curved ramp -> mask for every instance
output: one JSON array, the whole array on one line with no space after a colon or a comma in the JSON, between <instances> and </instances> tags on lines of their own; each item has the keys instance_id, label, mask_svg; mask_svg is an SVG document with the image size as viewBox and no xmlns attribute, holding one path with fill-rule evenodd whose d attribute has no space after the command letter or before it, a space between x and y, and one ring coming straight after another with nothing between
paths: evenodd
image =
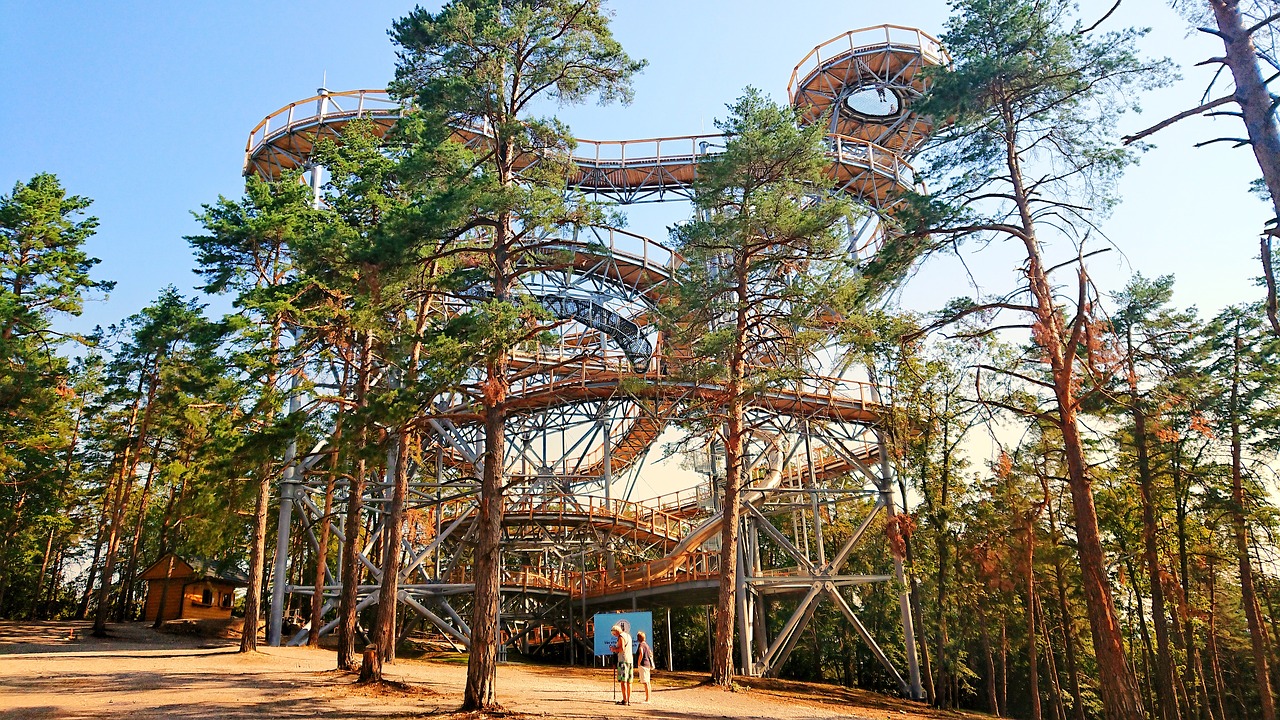
<instances>
[{"instance_id":1,"label":"curved ramp","mask_svg":"<svg viewBox=\"0 0 1280 720\"><path fill-rule=\"evenodd\" d=\"M793 106L802 111L803 121L813 124L826 116L830 133L854 138L881 146L893 152L912 154L933 131L933 121L910 111L910 104L928 89L927 69L946 65L950 59L936 38L917 29L887 24L847 32L818 45L793 70L788 86L788 95Z\"/></svg>"},{"instance_id":2,"label":"curved ramp","mask_svg":"<svg viewBox=\"0 0 1280 720\"><path fill-rule=\"evenodd\" d=\"M696 524L692 521L633 501L591 496L567 495L562 497L524 497L510 498L504 512L502 522L505 527L537 525L549 530L591 527L646 544L660 544L668 547L684 538ZM473 498L465 497L448 500L438 505L442 524L449 524L469 514L476 503Z\"/></svg>"}]
</instances>

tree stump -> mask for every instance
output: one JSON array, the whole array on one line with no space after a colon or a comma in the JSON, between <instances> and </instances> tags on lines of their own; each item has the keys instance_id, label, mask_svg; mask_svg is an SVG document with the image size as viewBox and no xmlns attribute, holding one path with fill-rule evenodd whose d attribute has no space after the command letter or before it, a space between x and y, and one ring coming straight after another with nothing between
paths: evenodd
<instances>
[{"instance_id":1,"label":"tree stump","mask_svg":"<svg viewBox=\"0 0 1280 720\"><path fill-rule=\"evenodd\" d=\"M359 682L364 683L373 682L382 680L382 665L380 656L377 645L369 643L363 651L362 662L360 667Z\"/></svg>"}]
</instances>

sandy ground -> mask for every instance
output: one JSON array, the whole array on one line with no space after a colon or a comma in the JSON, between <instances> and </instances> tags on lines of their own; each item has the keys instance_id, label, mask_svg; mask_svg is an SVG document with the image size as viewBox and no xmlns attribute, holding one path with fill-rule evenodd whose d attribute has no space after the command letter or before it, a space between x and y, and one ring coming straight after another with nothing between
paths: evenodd
<instances>
[{"instance_id":1,"label":"sandy ground","mask_svg":"<svg viewBox=\"0 0 1280 720\"><path fill-rule=\"evenodd\" d=\"M394 687L367 688L354 684L354 675L333 671L334 655L331 651L300 648L266 648L259 654L240 655L232 642L159 634L140 624L112 625L112 639L89 638L86 623L0 623L0 718L116 718L134 720L157 718L270 718L274 720L321 717L328 719L450 717L460 705L466 668L458 662L403 660L386 668L385 676L401 684ZM707 720L726 717L759 719L842 718L918 720L964 715L934 713L919 705L873 694L826 686L773 682L735 694L699 685L695 676L665 676L655 685L651 704L640 704L644 691L638 687L631 707L614 706L610 671L513 664L500 666L498 678L499 701L516 717L587 718L669 718L677 720Z\"/></svg>"}]
</instances>

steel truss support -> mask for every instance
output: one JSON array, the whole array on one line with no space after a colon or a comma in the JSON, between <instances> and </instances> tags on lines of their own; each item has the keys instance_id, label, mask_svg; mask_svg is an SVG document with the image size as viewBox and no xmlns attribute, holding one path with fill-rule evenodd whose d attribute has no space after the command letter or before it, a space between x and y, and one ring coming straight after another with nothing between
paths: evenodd
<instances>
[{"instance_id":1,"label":"steel truss support","mask_svg":"<svg viewBox=\"0 0 1280 720\"><path fill-rule=\"evenodd\" d=\"M902 559L895 551L893 573L863 575L840 572L865 537L874 520L883 512L891 521L897 515L892 494L891 465L878 432L875 440L880 461L874 471L847 449L838 437L826 436L805 424L803 474L798 485L768 489L764 502L743 501L743 526L740 533L737 590L738 637L741 672L748 675L777 676L824 598L832 603L898 684L902 693L916 699L923 697L914 644L914 631L904 590L899 597L903 613L906 677L894 665L841 592L840 588L894 580L904 589ZM850 498L874 498L860 524L828 561L824 531L825 517ZM814 444L821 439L827 455L843 456L873 488L823 488L817 478ZM805 592L781 629L772 639L767 638L765 603L770 597ZM795 565L789 572L761 571L761 535ZM795 526L798 537L790 538L775 526L769 516L795 512L801 514Z\"/></svg>"}]
</instances>

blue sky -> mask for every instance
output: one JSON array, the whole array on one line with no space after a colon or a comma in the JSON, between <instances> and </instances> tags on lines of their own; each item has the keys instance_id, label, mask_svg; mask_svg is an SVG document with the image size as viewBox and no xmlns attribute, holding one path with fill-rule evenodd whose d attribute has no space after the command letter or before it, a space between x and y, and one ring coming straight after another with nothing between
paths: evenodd
<instances>
[{"instance_id":1,"label":"blue sky","mask_svg":"<svg viewBox=\"0 0 1280 720\"><path fill-rule=\"evenodd\" d=\"M312 95L325 77L330 90L382 87L392 75L395 57L385 29L413 5L383 0L360 2L78 2L36 3L0 0L0 94L7 102L0 119L0 185L4 190L40 171L55 172L72 192L94 198L93 212L103 225L88 249L103 260L97 276L119 282L109 301L94 303L70 327L81 330L117 321L143 307L168 283L188 292L197 282L184 236L198 230L190 211L242 189L241 166L247 133L262 117L285 104ZM856 0L830 1L614 0L615 32L631 55L649 60L630 108L584 106L558 111L580 137L602 140L710 132L714 118L750 83L783 100L791 69L812 47L849 29L889 22L940 33L948 11L942 0L878 3ZM1258 172L1248 149L1191 148L1195 142L1239 131L1239 121L1198 119L1185 122L1153 138L1157 146L1122 181L1123 202L1103 227L1119 250L1092 261L1092 274L1103 289L1118 289L1132 271L1178 276L1177 302L1213 311L1225 304L1257 297L1256 238L1267 208L1246 189ZM1182 66L1183 80L1144 99L1145 114L1125 119L1123 129L1130 132L1197 103L1211 72L1191 65L1215 53L1215 39L1189 34L1186 24L1158 0L1127 0L1104 27L1152 26L1144 47L1148 54L1170 56ZM925 267L901 297L906 306L927 310L955 295L971 295L965 268L945 257ZM969 268L987 290L1007 289L1016 281L1017 258L998 246L967 259ZM683 207L634 213L630 229L661 240L665 224L684 215ZM1084 0L1081 15L1097 19L1111 4L1110 0Z\"/></svg>"}]
</instances>

